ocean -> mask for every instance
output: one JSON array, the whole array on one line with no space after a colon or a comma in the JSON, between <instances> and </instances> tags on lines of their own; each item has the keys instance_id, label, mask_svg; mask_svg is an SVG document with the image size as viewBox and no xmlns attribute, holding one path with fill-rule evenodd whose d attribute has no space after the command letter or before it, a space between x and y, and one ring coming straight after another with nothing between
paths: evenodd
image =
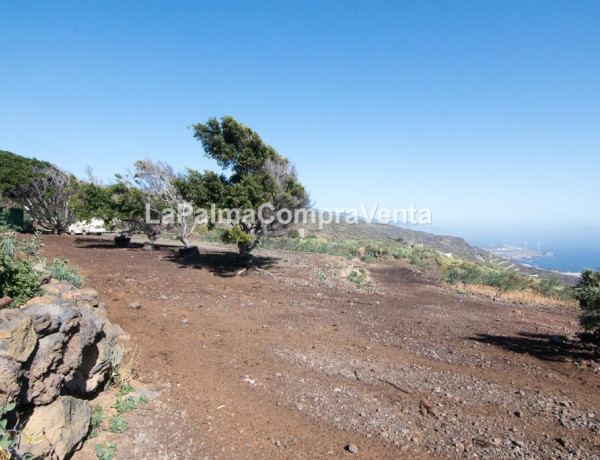
<instances>
[{"instance_id":1,"label":"ocean","mask_svg":"<svg viewBox=\"0 0 600 460\"><path fill-rule=\"evenodd\" d=\"M523 263L529 264L543 269L557 270L563 272L580 272L586 268L600 269L600 247L596 246L577 246L545 245L542 250L554 253L554 257L542 257L529 260L524 260Z\"/></svg>"},{"instance_id":2,"label":"ocean","mask_svg":"<svg viewBox=\"0 0 600 460\"><path fill-rule=\"evenodd\" d=\"M493 233L484 231L474 232L467 232L466 238L469 243L478 247L488 247L492 245L512 245L523 248L527 241L530 248L536 248L540 242L542 252L551 252L554 256L537 258L521 261L521 262L545 269L556 270L561 272L578 273L587 268L600 269L600 227L592 228L566 229L544 229L536 231L519 230L518 228L504 230L500 229Z\"/></svg>"}]
</instances>

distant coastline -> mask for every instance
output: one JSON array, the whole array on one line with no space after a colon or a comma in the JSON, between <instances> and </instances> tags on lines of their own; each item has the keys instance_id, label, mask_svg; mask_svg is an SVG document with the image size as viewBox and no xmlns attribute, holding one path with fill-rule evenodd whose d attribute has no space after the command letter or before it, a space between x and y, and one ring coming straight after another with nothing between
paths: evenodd
<instances>
[{"instance_id":1,"label":"distant coastline","mask_svg":"<svg viewBox=\"0 0 600 460\"><path fill-rule=\"evenodd\" d=\"M495 256L504 258L516 262L520 262L542 258L550 258L556 256L551 252L543 251L540 249L532 249L520 247L513 245L494 245L492 246L482 248Z\"/></svg>"},{"instance_id":2,"label":"distant coastline","mask_svg":"<svg viewBox=\"0 0 600 460\"><path fill-rule=\"evenodd\" d=\"M586 268L598 269L600 266L600 246L583 241L581 246L569 245L553 246L550 250L532 249L509 244L503 245L491 245L481 247L493 257L499 257L519 264L523 266L545 270L571 276L577 276Z\"/></svg>"}]
</instances>

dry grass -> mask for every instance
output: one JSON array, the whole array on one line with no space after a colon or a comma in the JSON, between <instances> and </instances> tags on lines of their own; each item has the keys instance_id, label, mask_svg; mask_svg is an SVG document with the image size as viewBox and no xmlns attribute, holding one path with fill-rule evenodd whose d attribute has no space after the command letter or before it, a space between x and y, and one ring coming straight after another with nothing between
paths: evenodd
<instances>
[{"instance_id":1,"label":"dry grass","mask_svg":"<svg viewBox=\"0 0 600 460\"><path fill-rule=\"evenodd\" d=\"M124 384L129 383L135 376L133 368L140 356L140 352L136 346L127 362L123 362L123 357L121 353L116 353L113 357L113 364L109 380L109 384L113 384L119 387Z\"/></svg>"},{"instance_id":2,"label":"dry grass","mask_svg":"<svg viewBox=\"0 0 600 460\"><path fill-rule=\"evenodd\" d=\"M551 307L558 307L578 310L579 306L576 300L566 300L547 297L535 292L527 291L509 291L501 292L496 288L490 286L470 284L466 285L461 283L458 288L456 285L445 284L446 288L453 291L471 295L509 302L524 305L533 305Z\"/></svg>"}]
</instances>

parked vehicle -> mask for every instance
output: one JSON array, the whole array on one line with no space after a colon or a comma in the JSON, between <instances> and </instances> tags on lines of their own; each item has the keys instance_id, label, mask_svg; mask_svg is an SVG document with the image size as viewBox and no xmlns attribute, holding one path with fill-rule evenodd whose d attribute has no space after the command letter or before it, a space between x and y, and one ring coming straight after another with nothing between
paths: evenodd
<instances>
[{"instance_id":1,"label":"parked vehicle","mask_svg":"<svg viewBox=\"0 0 600 460\"><path fill-rule=\"evenodd\" d=\"M101 235L106 232L103 220L94 218L90 222L84 221L79 221L69 226L68 230L71 235L85 234L92 234Z\"/></svg>"}]
</instances>

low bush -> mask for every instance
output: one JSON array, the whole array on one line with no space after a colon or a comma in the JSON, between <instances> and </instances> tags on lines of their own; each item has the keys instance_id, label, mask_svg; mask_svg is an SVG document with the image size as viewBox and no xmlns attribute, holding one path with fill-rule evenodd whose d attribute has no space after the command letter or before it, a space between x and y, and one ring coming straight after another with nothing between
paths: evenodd
<instances>
[{"instance_id":1,"label":"low bush","mask_svg":"<svg viewBox=\"0 0 600 460\"><path fill-rule=\"evenodd\" d=\"M40 294L40 274L36 266L41 264L50 274L56 280L69 282L78 288L82 286L82 278L77 268L69 264L68 260L55 258L51 264L48 263L38 255L43 245L39 234L26 237L17 237L17 233L8 226L0 226L0 297L10 297L14 301L7 308L15 308L23 304L28 300Z\"/></svg>"},{"instance_id":2,"label":"low bush","mask_svg":"<svg viewBox=\"0 0 600 460\"><path fill-rule=\"evenodd\" d=\"M594 332L600 335L600 271L587 269L582 272L580 280L574 290L574 294L576 299L579 303L581 309L580 318L580 323L585 330Z\"/></svg>"},{"instance_id":3,"label":"low bush","mask_svg":"<svg viewBox=\"0 0 600 460\"><path fill-rule=\"evenodd\" d=\"M396 241L358 240L329 240L311 235L306 238L274 238L267 241L264 246L274 249L281 249L300 252L322 253L349 258L358 258L368 263L388 258L403 259L422 270L425 275L431 278L444 280L453 285L461 285L464 289L468 286L481 286L492 292L497 296L505 292L523 293L515 298L531 299L537 302L545 298L552 299L551 305L563 303L571 305L572 299L572 292L555 279L548 280L544 279L540 280L512 271L508 271L485 263L477 263L447 256L430 247L415 247Z\"/></svg>"},{"instance_id":4,"label":"low bush","mask_svg":"<svg viewBox=\"0 0 600 460\"><path fill-rule=\"evenodd\" d=\"M54 279L68 282L77 288L80 288L83 283L82 278L77 267L69 264L68 259L62 259L54 258L53 263L49 264L45 263L46 268Z\"/></svg>"},{"instance_id":5,"label":"low bush","mask_svg":"<svg viewBox=\"0 0 600 460\"><path fill-rule=\"evenodd\" d=\"M24 239L20 241L16 238L16 233L4 227L0 233L0 298L7 296L14 300L8 307L14 308L24 303L29 299L39 294L40 290L40 282L38 274L32 269L36 261L34 257L41 245L37 236Z\"/></svg>"}]
</instances>

